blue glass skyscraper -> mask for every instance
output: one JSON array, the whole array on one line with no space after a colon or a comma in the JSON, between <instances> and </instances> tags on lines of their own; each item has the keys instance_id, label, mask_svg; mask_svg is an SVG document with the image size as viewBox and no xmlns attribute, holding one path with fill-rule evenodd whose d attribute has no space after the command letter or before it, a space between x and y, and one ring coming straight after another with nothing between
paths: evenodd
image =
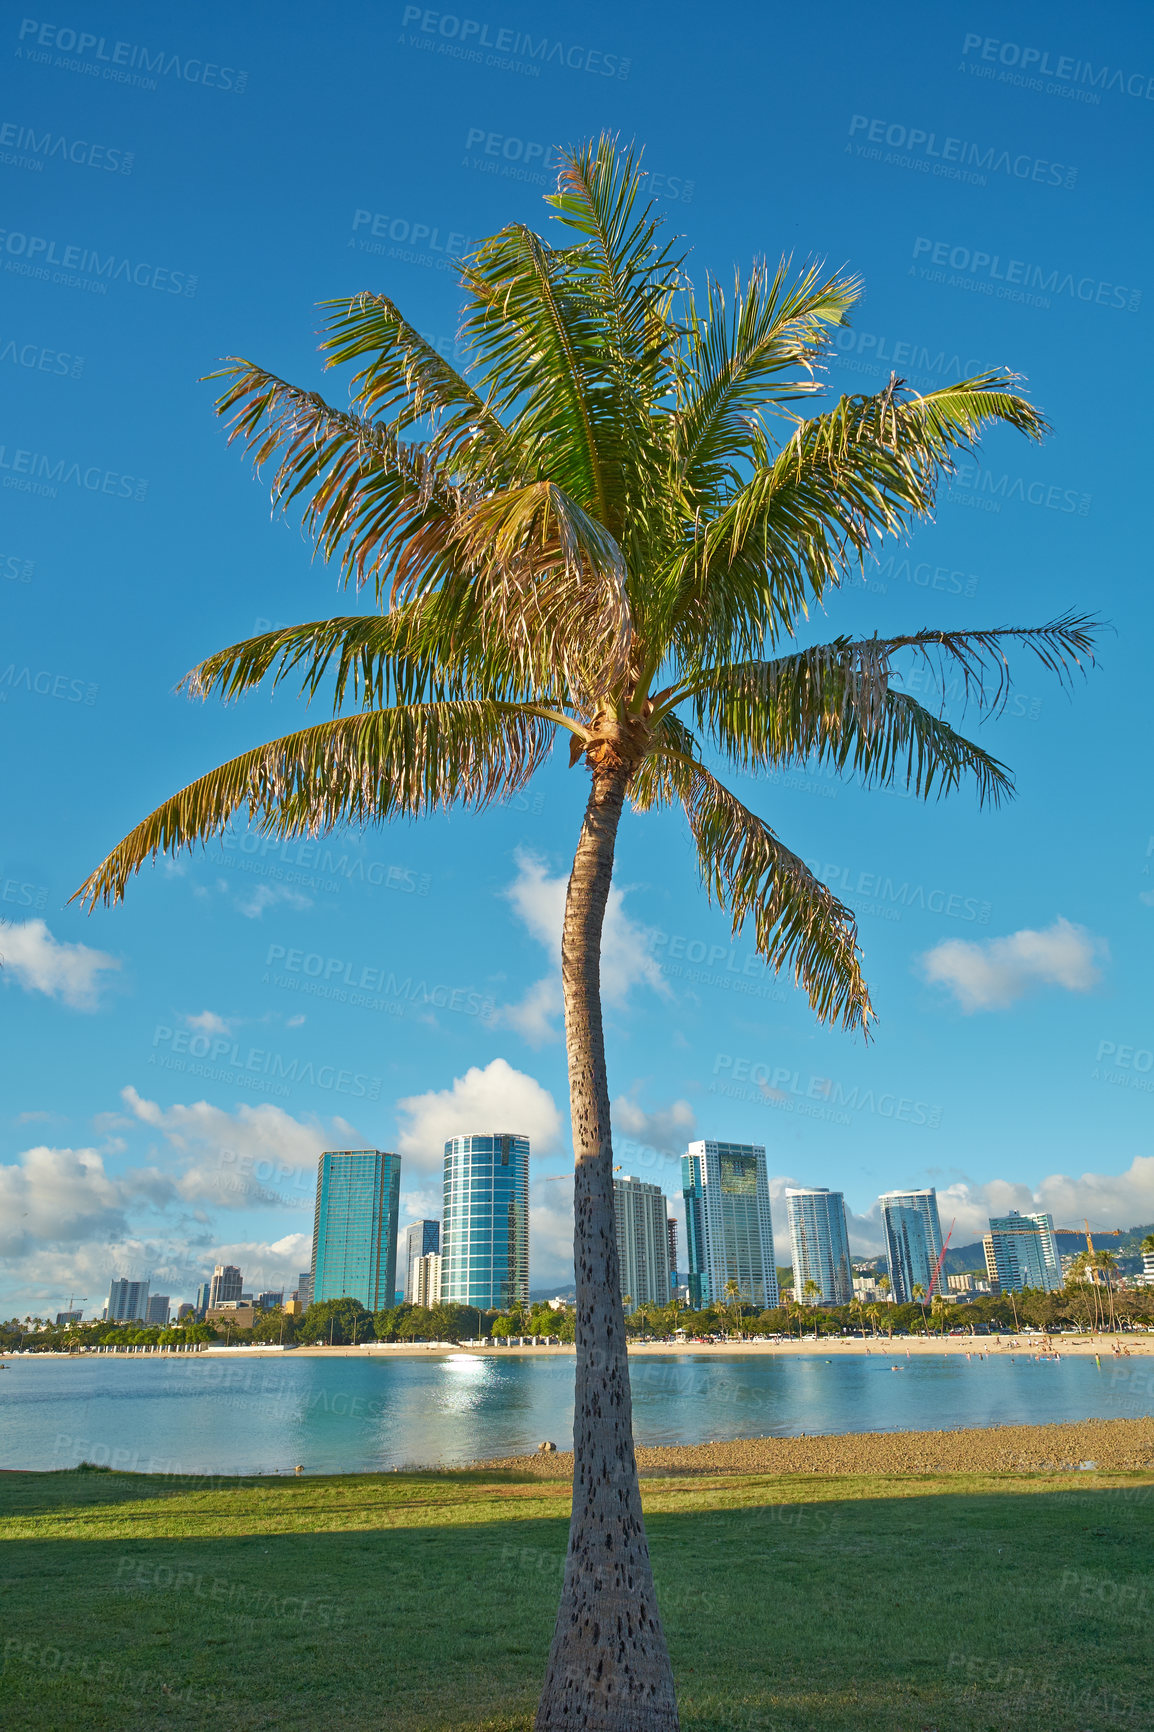
<instances>
[{"instance_id":1,"label":"blue glass skyscraper","mask_svg":"<svg viewBox=\"0 0 1154 1732\"><path fill-rule=\"evenodd\" d=\"M357 1298L369 1311L390 1307L394 1304L399 1206L400 1156L376 1150L325 1151L319 1158L314 1228L311 1298L313 1303L344 1297Z\"/></svg>"},{"instance_id":2,"label":"blue glass skyscraper","mask_svg":"<svg viewBox=\"0 0 1154 1732\"><path fill-rule=\"evenodd\" d=\"M779 1304L765 1147L706 1140L691 1143L681 1161L686 1214L689 1299L694 1309L711 1302L725 1304L729 1298L729 1284L735 1281L742 1301L762 1309Z\"/></svg>"},{"instance_id":3,"label":"blue glass skyscraper","mask_svg":"<svg viewBox=\"0 0 1154 1732\"><path fill-rule=\"evenodd\" d=\"M528 1303L528 1188L529 1138L515 1134L495 1133L452 1138L444 1145L444 1196L441 1253L441 1302L457 1303L483 1310L503 1310L516 1303Z\"/></svg>"},{"instance_id":4,"label":"blue glass skyscraper","mask_svg":"<svg viewBox=\"0 0 1154 1732\"><path fill-rule=\"evenodd\" d=\"M923 1297L928 1297L943 1247L935 1187L886 1193L879 1197L892 1292L896 1301L906 1304L915 1298L915 1287L921 1287ZM939 1276L937 1292L945 1281Z\"/></svg>"}]
</instances>

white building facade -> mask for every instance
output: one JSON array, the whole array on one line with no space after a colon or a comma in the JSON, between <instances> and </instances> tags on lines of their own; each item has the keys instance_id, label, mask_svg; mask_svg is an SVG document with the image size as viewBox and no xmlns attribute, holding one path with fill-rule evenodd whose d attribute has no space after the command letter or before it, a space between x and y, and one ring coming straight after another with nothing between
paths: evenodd
<instances>
[{"instance_id":1,"label":"white building facade","mask_svg":"<svg viewBox=\"0 0 1154 1732\"><path fill-rule=\"evenodd\" d=\"M666 1200L659 1186L626 1175L614 1180L614 1207L622 1295L632 1302L625 1308L630 1312L643 1305L667 1305L670 1299L669 1222Z\"/></svg>"}]
</instances>

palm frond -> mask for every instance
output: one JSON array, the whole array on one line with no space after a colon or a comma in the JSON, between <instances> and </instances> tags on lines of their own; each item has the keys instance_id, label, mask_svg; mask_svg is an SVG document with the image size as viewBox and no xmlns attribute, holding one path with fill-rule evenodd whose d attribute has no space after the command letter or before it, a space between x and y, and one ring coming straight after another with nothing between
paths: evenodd
<instances>
[{"instance_id":1,"label":"palm frond","mask_svg":"<svg viewBox=\"0 0 1154 1732\"><path fill-rule=\"evenodd\" d=\"M517 472L518 454L509 433L493 409L466 380L404 317L395 303L384 294L364 292L352 297L323 303L329 314L326 339L321 346L329 367L371 357L352 382L352 397L362 415L378 420L385 417L393 435L427 418L434 426L432 446L439 464L461 463L471 450L470 469L483 464L489 476L511 480Z\"/></svg>"},{"instance_id":2,"label":"palm frond","mask_svg":"<svg viewBox=\"0 0 1154 1732\"><path fill-rule=\"evenodd\" d=\"M766 265L758 265L744 283L736 273L731 301L715 278L707 281L705 307L700 312L691 294L687 319L688 347L679 372L676 411L676 463L691 497L714 505L726 486L737 484L740 464L758 449L757 418L767 407L819 391L823 386L814 373L826 349L829 327L842 324L861 291L860 280L835 274L826 278L815 264L790 283L790 261L782 259L771 277Z\"/></svg>"},{"instance_id":3,"label":"palm frond","mask_svg":"<svg viewBox=\"0 0 1154 1732\"><path fill-rule=\"evenodd\" d=\"M932 631L863 640L840 639L771 660L704 669L691 687L673 690L665 701L671 705L688 697L697 722L731 761L748 772L808 760L859 773L867 784L890 785L902 775L920 796L952 792L965 774L975 777L980 802L997 803L1013 789L1003 765L894 685L893 657L906 648L932 662L938 674L947 665L961 669L966 695L991 714L1003 707L1011 683L1004 643L1025 646L1063 682L1092 655L1095 621L1069 613L1041 627L957 632Z\"/></svg>"},{"instance_id":4,"label":"palm frond","mask_svg":"<svg viewBox=\"0 0 1154 1732\"><path fill-rule=\"evenodd\" d=\"M874 1013L862 973L854 916L810 871L808 867L699 762L683 754L666 749L660 771L683 804L696 845L703 883L709 896L730 914L735 937L752 916L757 950L776 972L788 967L821 1021L867 1032Z\"/></svg>"},{"instance_id":5,"label":"palm frond","mask_svg":"<svg viewBox=\"0 0 1154 1732\"><path fill-rule=\"evenodd\" d=\"M271 458L278 460L271 484L274 506L283 510L302 498L304 521L324 559L340 558L346 577L360 584L373 577L380 593L385 575L392 573L391 599L406 597L432 585L453 568L449 546L451 529L464 495L452 476L444 474L424 446L402 442L388 427L331 407L316 393L305 392L246 360L234 359L212 377L232 379L216 408L230 423L229 440L241 439L258 473Z\"/></svg>"},{"instance_id":6,"label":"palm frond","mask_svg":"<svg viewBox=\"0 0 1154 1732\"><path fill-rule=\"evenodd\" d=\"M887 534L902 534L932 509L939 479L953 468L957 451L971 449L984 423L998 419L1035 438L1046 426L1038 411L1010 390L1015 376L997 370L920 398L904 395L898 379L873 396L842 398L832 410L803 422L774 459L762 465L695 534L672 575L676 594L670 629L686 662L711 643L719 656L756 653L766 641L772 642L855 563L861 565L875 540Z\"/></svg>"},{"instance_id":7,"label":"palm frond","mask_svg":"<svg viewBox=\"0 0 1154 1732\"><path fill-rule=\"evenodd\" d=\"M459 803L476 811L523 788L547 757L553 732L550 722L524 707L477 700L401 707L341 717L257 747L191 783L138 824L89 877L74 895L90 906L122 900L128 881L147 860L183 849L221 832L242 808L263 833L284 837L316 833L339 822L358 824L424 815Z\"/></svg>"}]
</instances>

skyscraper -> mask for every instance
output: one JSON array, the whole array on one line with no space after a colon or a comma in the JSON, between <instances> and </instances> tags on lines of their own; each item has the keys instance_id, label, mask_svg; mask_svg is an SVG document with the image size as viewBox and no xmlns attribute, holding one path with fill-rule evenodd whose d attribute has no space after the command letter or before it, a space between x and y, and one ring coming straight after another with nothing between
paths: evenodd
<instances>
[{"instance_id":1,"label":"skyscraper","mask_svg":"<svg viewBox=\"0 0 1154 1732\"><path fill-rule=\"evenodd\" d=\"M241 1271L233 1265L214 1266L214 1271L210 1286L208 1305L211 1309L226 1303L238 1302L242 1299L243 1283Z\"/></svg>"},{"instance_id":2,"label":"skyscraper","mask_svg":"<svg viewBox=\"0 0 1154 1732\"><path fill-rule=\"evenodd\" d=\"M432 1250L414 1259L410 1270L412 1297L408 1302L415 1306L432 1309L441 1303L442 1258L438 1252Z\"/></svg>"},{"instance_id":3,"label":"skyscraper","mask_svg":"<svg viewBox=\"0 0 1154 1732\"><path fill-rule=\"evenodd\" d=\"M677 1267L677 1236L678 1232L676 1219L670 1215L667 1220L669 1276L671 1292L674 1287Z\"/></svg>"},{"instance_id":4,"label":"skyscraper","mask_svg":"<svg viewBox=\"0 0 1154 1732\"><path fill-rule=\"evenodd\" d=\"M659 1186L628 1176L614 1178L614 1208L622 1296L630 1297L632 1310L643 1304L666 1305L669 1301L669 1227L666 1200Z\"/></svg>"},{"instance_id":5,"label":"skyscraper","mask_svg":"<svg viewBox=\"0 0 1154 1732\"><path fill-rule=\"evenodd\" d=\"M125 1279L115 1279L111 1282L107 1310L107 1320L111 1322L132 1321L144 1321L147 1312L149 1292L148 1280L136 1282Z\"/></svg>"},{"instance_id":6,"label":"skyscraper","mask_svg":"<svg viewBox=\"0 0 1154 1732\"><path fill-rule=\"evenodd\" d=\"M205 1282L198 1285L194 1310L197 1318L202 1320L209 1305L211 1282Z\"/></svg>"},{"instance_id":7,"label":"skyscraper","mask_svg":"<svg viewBox=\"0 0 1154 1732\"><path fill-rule=\"evenodd\" d=\"M307 1310L311 1302L312 1286L312 1271L301 1271L298 1276L298 1284L296 1292L297 1299L303 1310Z\"/></svg>"},{"instance_id":8,"label":"skyscraper","mask_svg":"<svg viewBox=\"0 0 1154 1732\"><path fill-rule=\"evenodd\" d=\"M779 1303L765 1152L764 1146L710 1141L691 1142L681 1164L686 1212L689 1301L695 1308L711 1302L727 1303L727 1284L736 1281L743 1302L770 1309Z\"/></svg>"},{"instance_id":9,"label":"skyscraper","mask_svg":"<svg viewBox=\"0 0 1154 1732\"><path fill-rule=\"evenodd\" d=\"M528 1138L507 1132L451 1138L444 1146L444 1203L441 1254L441 1298L444 1303L458 1303L483 1310L507 1309L512 1303L528 1303L528 1168L530 1149Z\"/></svg>"},{"instance_id":10,"label":"skyscraper","mask_svg":"<svg viewBox=\"0 0 1154 1732\"><path fill-rule=\"evenodd\" d=\"M1028 1287L1056 1292L1062 1285L1061 1268L1056 1246L1052 1216L1046 1213L1024 1215L1012 1209L1006 1216L989 1218L990 1231L983 1240L989 1279L1002 1292L1019 1292Z\"/></svg>"},{"instance_id":11,"label":"skyscraper","mask_svg":"<svg viewBox=\"0 0 1154 1732\"><path fill-rule=\"evenodd\" d=\"M162 1327L167 1327L169 1320L170 1296L156 1294L149 1297L146 1308L145 1321L148 1325L158 1325Z\"/></svg>"},{"instance_id":12,"label":"skyscraper","mask_svg":"<svg viewBox=\"0 0 1154 1732\"><path fill-rule=\"evenodd\" d=\"M819 1304L847 1304L853 1298L851 1265L843 1193L823 1187L803 1188L786 1189L787 1214L791 1239L795 1297L802 1303L810 1299ZM806 1295L806 1285L812 1281L818 1292Z\"/></svg>"},{"instance_id":13,"label":"skyscraper","mask_svg":"<svg viewBox=\"0 0 1154 1732\"><path fill-rule=\"evenodd\" d=\"M420 1220L403 1229L399 1242L398 1266L397 1271L398 1285L403 1288L405 1301L411 1304L423 1303L415 1295L416 1261L427 1255L440 1252L440 1224L435 1220Z\"/></svg>"},{"instance_id":14,"label":"skyscraper","mask_svg":"<svg viewBox=\"0 0 1154 1732\"><path fill-rule=\"evenodd\" d=\"M935 1187L908 1191L896 1191L882 1194L880 1201L892 1294L898 1302L907 1303L915 1299L914 1287L919 1285L927 1296L943 1247Z\"/></svg>"},{"instance_id":15,"label":"skyscraper","mask_svg":"<svg viewBox=\"0 0 1154 1732\"><path fill-rule=\"evenodd\" d=\"M310 1303L345 1297L357 1298L370 1312L390 1306L394 1303L400 1180L400 1157L394 1153L371 1150L326 1151L319 1156L314 1226Z\"/></svg>"}]
</instances>

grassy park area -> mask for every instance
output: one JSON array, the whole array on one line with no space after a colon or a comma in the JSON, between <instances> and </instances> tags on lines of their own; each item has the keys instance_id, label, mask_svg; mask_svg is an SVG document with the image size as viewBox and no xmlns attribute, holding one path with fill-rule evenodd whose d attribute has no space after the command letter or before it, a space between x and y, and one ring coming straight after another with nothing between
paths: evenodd
<instances>
[{"instance_id":1,"label":"grassy park area","mask_svg":"<svg viewBox=\"0 0 1154 1732\"><path fill-rule=\"evenodd\" d=\"M0 1475L4 1605L0 1720L8 1730L122 1732L209 1724L233 1732L527 1730L555 1617L570 1495L567 1482L484 1468L473 1472L188 1481L90 1471ZM944 1475L697 1474L646 1478L643 1488L655 1571L687 1732L863 1728L863 1732L992 1732L1037 1725L1061 1732L1154 1725L1154 1663L1148 1639L1154 1603L1154 1474L1090 1472Z\"/></svg>"}]
</instances>

